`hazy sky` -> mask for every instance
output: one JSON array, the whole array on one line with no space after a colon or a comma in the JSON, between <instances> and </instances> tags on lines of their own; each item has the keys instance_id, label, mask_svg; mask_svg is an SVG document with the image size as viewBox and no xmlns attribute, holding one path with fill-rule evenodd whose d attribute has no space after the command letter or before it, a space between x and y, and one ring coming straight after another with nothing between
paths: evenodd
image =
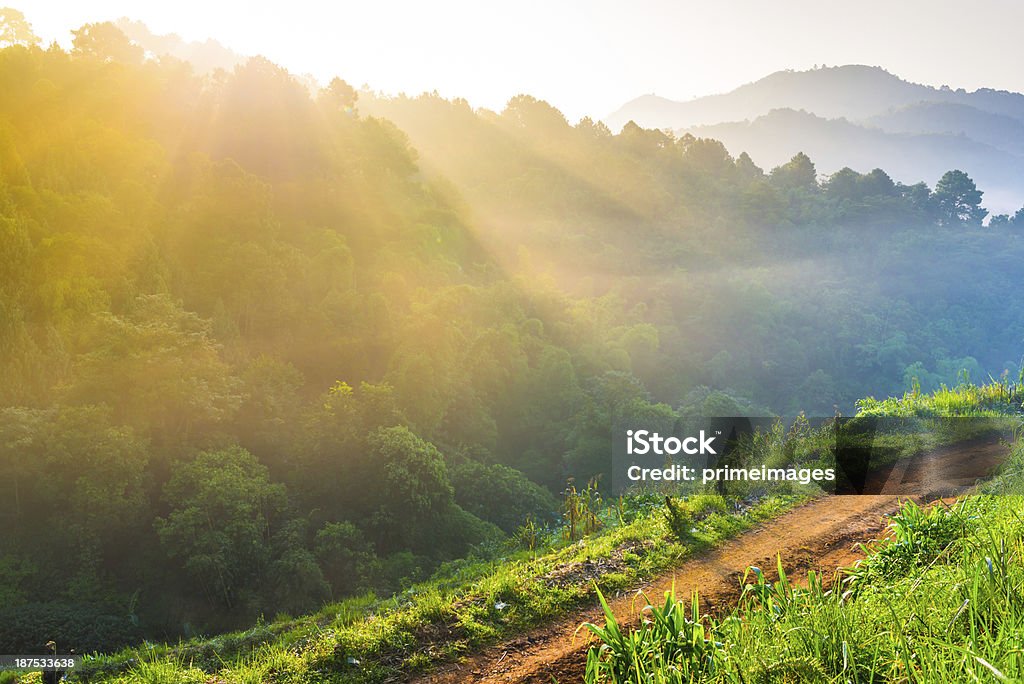
<instances>
[{"instance_id":1,"label":"hazy sky","mask_svg":"<svg viewBox=\"0 0 1024 684\"><path fill-rule=\"evenodd\" d=\"M655 0L612 2L604 0L498 0L437 0L411 2L299 0L278 1L163 0L0 0L22 10L42 38L69 44L69 30L87 22L128 17L144 21L156 33L175 32L192 41L212 37L242 54L262 54L298 73L309 73L325 81L334 75L387 92L438 90L442 95L466 97L475 105L499 109L510 96L524 91L552 102L573 121L584 115L601 118L632 97L651 92L676 100L725 91L780 69L856 63L882 66L911 81L972 89L985 86L1024 92L1024 44L1018 33L1024 22L1024 3L1013 0L977 0L967 3L939 0L725 0L702 2Z\"/></svg>"}]
</instances>

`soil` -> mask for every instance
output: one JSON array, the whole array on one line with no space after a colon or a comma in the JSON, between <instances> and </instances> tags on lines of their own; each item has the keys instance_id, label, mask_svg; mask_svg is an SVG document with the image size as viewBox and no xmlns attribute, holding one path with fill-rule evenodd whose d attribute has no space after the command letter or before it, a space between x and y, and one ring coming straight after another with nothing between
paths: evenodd
<instances>
[{"instance_id":1,"label":"soil","mask_svg":"<svg viewBox=\"0 0 1024 684\"><path fill-rule=\"evenodd\" d=\"M811 501L674 568L631 591L608 599L620 623L636 624L639 611L647 604L638 594L643 592L657 604L673 586L678 596L688 598L698 589L703 612L720 614L734 606L740 594L743 571L750 566L758 566L771 578L780 556L788 576L796 582L805 581L809 570L820 572L828 583L841 567L847 567L863 556L860 545L884 536L886 528L885 516L897 510L900 500L924 498L885 494L881 495L828 496ZM582 682L587 650L593 642L588 631L578 629L583 622L603 623L602 612L595 599L594 604L577 610L550 624L528 631L413 681L419 684L447 684L459 682L503 683ZM1006 447L996 442L977 442L919 457L890 474L899 478L901 492L914 481L920 487L917 491L947 497L964 491L975 483L976 467L964 468L966 462L997 464L1006 454Z\"/></svg>"},{"instance_id":2,"label":"soil","mask_svg":"<svg viewBox=\"0 0 1024 684\"><path fill-rule=\"evenodd\" d=\"M1008 456L1009 448L995 437L990 439L976 440L942 448L899 461L894 466L884 477L873 478L870 491L876 491L885 494L912 496L929 500L956 495L971 488L979 481L993 474Z\"/></svg>"}]
</instances>

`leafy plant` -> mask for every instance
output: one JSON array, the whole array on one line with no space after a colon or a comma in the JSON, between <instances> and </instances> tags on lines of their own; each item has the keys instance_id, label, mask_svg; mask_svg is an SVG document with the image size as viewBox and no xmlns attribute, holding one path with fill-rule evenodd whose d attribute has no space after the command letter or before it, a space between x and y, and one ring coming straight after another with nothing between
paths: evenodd
<instances>
[{"instance_id":1,"label":"leafy plant","mask_svg":"<svg viewBox=\"0 0 1024 684\"><path fill-rule=\"evenodd\" d=\"M976 500L964 499L952 506L940 504L925 508L911 500L904 503L899 511L890 516L889 528L891 536L879 543L866 558L848 571L846 581L851 592L859 591L865 584L907 575L915 569L933 564L950 551L952 546L964 537L968 524L975 518Z\"/></svg>"},{"instance_id":2,"label":"leafy plant","mask_svg":"<svg viewBox=\"0 0 1024 684\"><path fill-rule=\"evenodd\" d=\"M653 605L645 594L640 595L647 604L643 609L640 627L632 630L623 630L603 594L596 589L606 620L603 626L587 623L581 626L598 637L602 643L588 651L585 680L589 684L604 682L624 683L629 682L651 682L660 673L671 672L672 681L693 681L715 673L725 644L713 639L709 632L710 621L700 615L699 596L694 592L689 609L676 599L674 591L666 592L664 603L660 606Z\"/></svg>"},{"instance_id":3,"label":"leafy plant","mask_svg":"<svg viewBox=\"0 0 1024 684\"><path fill-rule=\"evenodd\" d=\"M543 535L543 530L534 517L530 516L526 520L515 532L515 539L517 543L531 552L535 552Z\"/></svg>"},{"instance_id":4,"label":"leafy plant","mask_svg":"<svg viewBox=\"0 0 1024 684\"><path fill-rule=\"evenodd\" d=\"M565 524L564 533L567 540L571 541L594 533L603 525L598 515L603 505L602 498L598 488L596 479L591 479L583 490L577 490L574 483L570 483L563 493L563 519Z\"/></svg>"}]
</instances>

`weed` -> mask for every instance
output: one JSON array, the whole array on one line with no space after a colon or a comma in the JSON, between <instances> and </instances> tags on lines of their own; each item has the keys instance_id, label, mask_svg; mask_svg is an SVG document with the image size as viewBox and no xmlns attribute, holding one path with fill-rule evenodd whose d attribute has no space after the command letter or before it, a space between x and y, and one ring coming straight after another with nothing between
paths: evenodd
<instances>
[{"instance_id":1,"label":"weed","mask_svg":"<svg viewBox=\"0 0 1024 684\"><path fill-rule=\"evenodd\" d=\"M563 518L565 522L565 536L569 542L595 533L602 525L599 515L603 503L596 479L591 479L583 490L577 490L572 481L563 493Z\"/></svg>"}]
</instances>

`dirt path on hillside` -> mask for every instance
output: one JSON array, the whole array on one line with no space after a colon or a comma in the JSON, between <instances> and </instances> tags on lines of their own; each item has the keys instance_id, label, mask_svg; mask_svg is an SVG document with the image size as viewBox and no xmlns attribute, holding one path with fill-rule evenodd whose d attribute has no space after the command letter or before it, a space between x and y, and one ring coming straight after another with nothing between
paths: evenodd
<instances>
[{"instance_id":1,"label":"dirt path on hillside","mask_svg":"<svg viewBox=\"0 0 1024 684\"><path fill-rule=\"evenodd\" d=\"M971 441L938 449L899 461L887 472L871 478L870 490L892 495L917 496L930 500L951 496L966 491L995 472L1008 455L1008 447L994 438Z\"/></svg>"},{"instance_id":2,"label":"dirt path on hillside","mask_svg":"<svg viewBox=\"0 0 1024 684\"><path fill-rule=\"evenodd\" d=\"M757 565L773 577L778 553L788 574L797 582L805 580L810 569L832 578L839 567L848 566L862 556L858 544L879 538L885 531L884 516L897 510L899 497L892 495L828 496L809 502L676 567L637 588L657 603L674 586L678 596L688 598L695 589L699 590L703 612L721 613L734 605L739 596L744 568ZM583 622L603 623L603 615L595 600L594 605L577 610L552 624L531 630L414 681L418 683L447 684L459 682L504 683L574 683L582 681L587 649L592 642L587 631L576 631ZM975 443L956 450L942 450L929 457L926 470L943 473L939 479L948 484L956 463L964 457L994 459L1007 451L998 443ZM644 602L634 591L608 598L620 623L635 624Z\"/></svg>"}]
</instances>

